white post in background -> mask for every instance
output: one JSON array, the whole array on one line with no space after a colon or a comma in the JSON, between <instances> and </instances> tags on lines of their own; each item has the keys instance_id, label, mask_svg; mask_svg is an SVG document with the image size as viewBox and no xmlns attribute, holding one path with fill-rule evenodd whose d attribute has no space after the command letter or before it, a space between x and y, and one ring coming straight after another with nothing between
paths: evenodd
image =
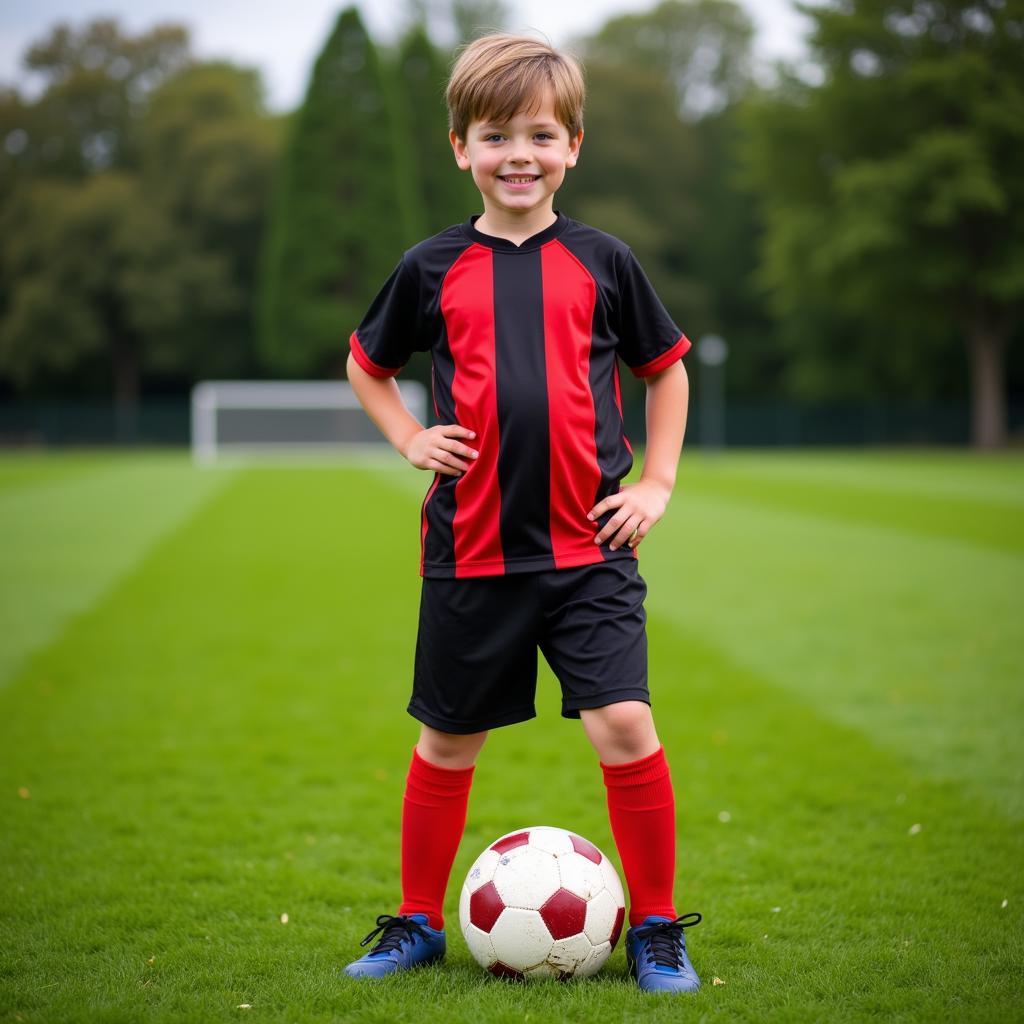
<instances>
[{"instance_id":1,"label":"white post in background","mask_svg":"<svg viewBox=\"0 0 1024 1024\"><path fill-rule=\"evenodd\" d=\"M200 382L193 387L191 408L193 457L196 462L202 464L210 464L216 460L216 387L208 382Z\"/></svg>"},{"instance_id":2,"label":"white post in background","mask_svg":"<svg viewBox=\"0 0 1024 1024\"><path fill-rule=\"evenodd\" d=\"M718 451L725 447L725 415L724 368L728 355L728 345L721 336L710 334L699 339L696 352L700 368L700 447L713 451Z\"/></svg>"}]
</instances>

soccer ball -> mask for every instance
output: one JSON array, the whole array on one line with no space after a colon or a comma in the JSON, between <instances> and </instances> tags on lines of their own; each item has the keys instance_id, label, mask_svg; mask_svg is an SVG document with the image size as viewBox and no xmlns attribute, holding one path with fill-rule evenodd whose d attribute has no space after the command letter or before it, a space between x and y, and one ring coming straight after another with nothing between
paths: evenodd
<instances>
[{"instance_id":1,"label":"soccer ball","mask_svg":"<svg viewBox=\"0 0 1024 1024\"><path fill-rule=\"evenodd\" d=\"M460 902L460 923L469 951L484 968L499 977L521 978L591 976L603 966L620 936L625 913L623 890L615 868L593 843L561 828L537 826L507 834L490 845L474 862L462 888Z\"/></svg>"}]
</instances>

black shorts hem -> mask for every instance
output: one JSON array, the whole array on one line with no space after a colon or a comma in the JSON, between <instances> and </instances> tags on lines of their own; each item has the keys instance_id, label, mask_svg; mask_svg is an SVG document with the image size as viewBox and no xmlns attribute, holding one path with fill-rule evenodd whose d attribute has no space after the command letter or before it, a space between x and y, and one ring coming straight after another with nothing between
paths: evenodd
<instances>
[{"instance_id":1,"label":"black shorts hem","mask_svg":"<svg viewBox=\"0 0 1024 1024\"><path fill-rule=\"evenodd\" d=\"M565 703L562 709L562 717L576 719L581 718L579 711L592 709L630 700L639 700L650 705L651 701L649 691L646 687L635 687L608 691L603 693Z\"/></svg>"},{"instance_id":2,"label":"black shorts hem","mask_svg":"<svg viewBox=\"0 0 1024 1024\"><path fill-rule=\"evenodd\" d=\"M471 722L450 720L410 704L406 711L415 719L432 728L452 734L466 735L527 721L536 717L536 709L531 707L514 710L488 719Z\"/></svg>"}]
</instances>

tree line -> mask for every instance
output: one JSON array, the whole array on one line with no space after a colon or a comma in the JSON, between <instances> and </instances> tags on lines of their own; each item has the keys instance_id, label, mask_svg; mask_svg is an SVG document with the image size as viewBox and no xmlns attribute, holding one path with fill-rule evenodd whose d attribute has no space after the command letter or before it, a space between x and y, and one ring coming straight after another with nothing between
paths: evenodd
<instances>
[{"instance_id":1,"label":"tree line","mask_svg":"<svg viewBox=\"0 0 1024 1024\"><path fill-rule=\"evenodd\" d=\"M728 391L733 399L803 402L970 401L974 442L989 447L1005 442L1008 399L1024 390L1024 0L846 0L821 6L798 5L812 20L809 59L799 68L779 66L770 86L754 81L751 20L733 0L666 0L646 12L620 15L570 45L586 65L588 96L582 157L555 201L560 210L629 241L676 319L694 340L712 332L729 340ZM372 39L355 8L342 10L316 61L302 105L286 116L269 113L257 70L195 59L184 27L162 24L133 37L112 20L58 26L25 53L25 66L43 85L34 99L11 85L0 89L0 397L111 395L129 420L142 394L179 394L203 378L341 376L351 331L404 248L480 209L470 177L456 170L446 138L443 87L453 51L436 43L424 5L413 4L404 31L388 46ZM458 0L445 12L459 40L507 20L502 3ZM428 380L425 361L409 371Z\"/></svg>"}]
</instances>

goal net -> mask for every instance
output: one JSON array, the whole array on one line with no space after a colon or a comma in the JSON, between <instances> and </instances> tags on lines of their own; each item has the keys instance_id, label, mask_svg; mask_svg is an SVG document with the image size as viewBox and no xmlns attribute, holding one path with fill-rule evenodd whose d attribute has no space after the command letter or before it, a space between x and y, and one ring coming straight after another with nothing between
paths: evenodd
<instances>
[{"instance_id":1,"label":"goal net","mask_svg":"<svg viewBox=\"0 0 1024 1024\"><path fill-rule=\"evenodd\" d=\"M191 404L193 457L198 462L211 463L225 457L297 457L349 455L354 451L384 451L389 444L362 409L348 382L238 381L204 381L193 387ZM426 423L427 407L426 389L416 381L405 381L398 384L403 401L421 423Z\"/></svg>"}]
</instances>

